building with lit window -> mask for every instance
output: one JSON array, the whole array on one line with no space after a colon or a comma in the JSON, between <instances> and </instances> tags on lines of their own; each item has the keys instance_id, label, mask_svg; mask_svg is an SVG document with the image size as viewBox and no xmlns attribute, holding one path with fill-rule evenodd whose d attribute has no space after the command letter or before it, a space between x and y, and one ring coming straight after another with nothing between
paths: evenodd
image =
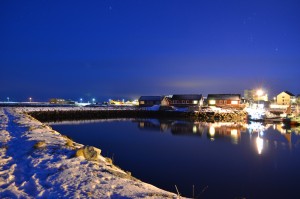
<instances>
[{"instance_id":1,"label":"building with lit window","mask_svg":"<svg viewBox=\"0 0 300 199\"><path fill-rule=\"evenodd\" d=\"M199 107L203 105L203 96L200 94L176 94L172 96L169 101L170 102L170 106L179 107L190 107L194 106L195 107Z\"/></svg>"},{"instance_id":2,"label":"building with lit window","mask_svg":"<svg viewBox=\"0 0 300 199\"><path fill-rule=\"evenodd\" d=\"M281 93L277 95L276 100L277 104L280 105L284 105L295 104L296 102L296 96L290 92L288 91L285 91L281 92Z\"/></svg>"},{"instance_id":3,"label":"building with lit window","mask_svg":"<svg viewBox=\"0 0 300 199\"><path fill-rule=\"evenodd\" d=\"M239 94L208 94L207 101L208 105L211 106L221 107L223 108L232 107L237 108L242 107L241 100L241 95Z\"/></svg>"},{"instance_id":4,"label":"building with lit window","mask_svg":"<svg viewBox=\"0 0 300 199\"><path fill-rule=\"evenodd\" d=\"M138 101L139 101L139 106L142 107L150 107L154 105L158 105L167 106L169 102L168 101L166 97L164 96L141 96Z\"/></svg>"}]
</instances>

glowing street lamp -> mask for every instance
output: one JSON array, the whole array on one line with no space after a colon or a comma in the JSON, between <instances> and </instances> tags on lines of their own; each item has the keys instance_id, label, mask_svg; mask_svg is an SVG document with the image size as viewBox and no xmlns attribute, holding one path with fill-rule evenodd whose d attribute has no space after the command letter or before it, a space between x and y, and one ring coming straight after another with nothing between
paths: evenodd
<instances>
[{"instance_id":1,"label":"glowing street lamp","mask_svg":"<svg viewBox=\"0 0 300 199\"><path fill-rule=\"evenodd\" d=\"M258 89L256 93L258 97L261 97L264 93L264 91L260 89L259 90Z\"/></svg>"},{"instance_id":2,"label":"glowing street lamp","mask_svg":"<svg viewBox=\"0 0 300 199\"><path fill-rule=\"evenodd\" d=\"M94 105L95 102L95 98L92 99Z\"/></svg>"},{"instance_id":3,"label":"glowing street lamp","mask_svg":"<svg viewBox=\"0 0 300 199\"><path fill-rule=\"evenodd\" d=\"M29 102L32 102L32 98L30 96L29 98Z\"/></svg>"},{"instance_id":4,"label":"glowing street lamp","mask_svg":"<svg viewBox=\"0 0 300 199\"><path fill-rule=\"evenodd\" d=\"M82 103L83 99L81 97L80 99L80 103Z\"/></svg>"},{"instance_id":5,"label":"glowing street lamp","mask_svg":"<svg viewBox=\"0 0 300 199\"><path fill-rule=\"evenodd\" d=\"M263 97L264 91L262 89L259 89L256 91L258 103L259 106L260 98L262 95Z\"/></svg>"},{"instance_id":6,"label":"glowing street lamp","mask_svg":"<svg viewBox=\"0 0 300 199\"><path fill-rule=\"evenodd\" d=\"M8 97L7 97L7 98L8 103L10 98Z\"/></svg>"}]
</instances>

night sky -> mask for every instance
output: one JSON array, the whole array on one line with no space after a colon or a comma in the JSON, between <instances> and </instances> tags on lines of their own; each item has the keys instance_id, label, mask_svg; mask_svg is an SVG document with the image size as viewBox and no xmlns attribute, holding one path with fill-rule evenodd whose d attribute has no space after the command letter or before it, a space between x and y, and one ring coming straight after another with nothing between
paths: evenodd
<instances>
[{"instance_id":1,"label":"night sky","mask_svg":"<svg viewBox=\"0 0 300 199\"><path fill-rule=\"evenodd\" d=\"M193 1L159 0L138 0L58 1L24 1L2 0L0 4L0 65L1 69L0 88L0 101L4 101L8 97L13 100L23 101L31 97L36 100L47 100L52 97L56 97L77 100L81 97L86 100L95 97L98 101L110 98L135 98L141 95L152 95L196 93L207 95L209 93L242 93L246 89L262 87L270 93L270 97L286 89L295 94L300 94L300 0L282 0L197 0Z\"/></svg>"}]
</instances>

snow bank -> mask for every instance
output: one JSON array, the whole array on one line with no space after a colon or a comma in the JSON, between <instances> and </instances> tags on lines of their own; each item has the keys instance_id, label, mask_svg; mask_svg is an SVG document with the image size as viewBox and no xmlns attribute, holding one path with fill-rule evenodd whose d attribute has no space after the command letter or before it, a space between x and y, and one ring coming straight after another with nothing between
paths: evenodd
<instances>
[{"instance_id":1,"label":"snow bank","mask_svg":"<svg viewBox=\"0 0 300 199\"><path fill-rule=\"evenodd\" d=\"M85 110L87 111L92 110L90 111L99 110L142 110L141 108L137 107L132 107L112 106L109 106L105 107L18 107L14 109L19 111L17 112L27 112L44 111L76 111Z\"/></svg>"},{"instance_id":2,"label":"snow bank","mask_svg":"<svg viewBox=\"0 0 300 199\"><path fill-rule=\"evenodd\" d=\"M52 129L48 126L23 113L24 110L17 108L0 108L0 198L178 198L175 194L162 190L151 185L140 181L131 176L129 172L125 172L112 164L111 160L98 154L97 155L96 161L88 161L82 156L76 157L76 152L84 147L83 145L76 143Z\"/></svg>"}]
</instances>

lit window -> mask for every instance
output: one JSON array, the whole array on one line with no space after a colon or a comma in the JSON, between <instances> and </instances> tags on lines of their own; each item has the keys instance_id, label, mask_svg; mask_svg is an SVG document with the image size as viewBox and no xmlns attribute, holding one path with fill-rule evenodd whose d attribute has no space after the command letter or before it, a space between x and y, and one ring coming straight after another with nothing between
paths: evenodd
<instances>
[{"instance_id":1,"label":"lit window","mask_svg":"<svg viewBox=\"0 0 300 199\"><path fill-rule=\"evenodd\" d=\"M236 105L238 104L238 101L231 101L231 104Z\"/></svg>"},{"instance_id":2,"label":"lit window","mask_svg":"<svg viewBox=\"0 0 300 199\"><path fill-rule=\"evenodd\" d=\"M198 104L198 100L194 100L193 103L194 104Z\"/></svg>"},{"instance_id":3,"label":"lit window","mask_svg":"<svg viewBox=\"0 0 300 199\"><path fill-rule=\"evenodd\" d=\"M145 104L145 101L140 101L140 104Z\"/></svg>"},{"instance_id":4,"label":"lit window","mask_svg":"<svg viewBox=\"0 0 300 199\"><path fill-rule=\"evenodd\" d=\"M210 99L209 104L214 105L216 104L216 101L215 100L211 100Z\"/></svg>"}]
</instances>

